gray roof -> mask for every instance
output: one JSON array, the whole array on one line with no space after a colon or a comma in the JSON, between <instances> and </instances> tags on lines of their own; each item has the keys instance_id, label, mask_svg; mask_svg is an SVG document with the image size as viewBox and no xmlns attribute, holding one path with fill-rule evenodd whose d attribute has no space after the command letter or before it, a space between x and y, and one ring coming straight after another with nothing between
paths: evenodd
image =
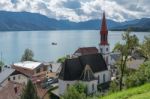
<instances>
[{"instance_id":1,"label":"gray roof","mask_svg":"<svg viewBox=\"0 0 150 99\"><path fill-rule=\"evenodd\" d=\"M6 69L0 73L0 84L2 84L4 80L5 81L15 70L16 69L7 68L9 69Z\"/></svg>"},{"instance_id":2,"label":"gray roof","mask_svg":"<svg viewBox=\"0 0 150 99\"><path fill-rule=\"evenodd\" d=\"M129 61L131 60L127 61L127 67L132 69L136 69L135 70L139 68L141 65L142 64L144 63L144 59L136 59L134 60L133 60Z\"/></svg>"},{"instance_id":3,"label":"gray roof","mask_svg":"<svg viewBox=\"0 0 150 99\"><path fill-rule=\"evenodd\" d=\"M78 58L68 59L67 58L63 64L62 63L62 68L60 73L59 76L60 79L68 81L76 80L80 80L82 73L83 72L85 67L87 64L91 66L90 67L93 73L101 72L107 70L108 70L107 66L104 59L103 60L103 56L99 53L95 54L92 54L79 56Z\"/></svg>"},{"instance_id":4,"label":"gray roof","mask_svg":"<svg viewBox=\"0 0 150 99\"><path fill-rule=\"evenodd\" d=\"M120 54L117 53L117 54L114 53L110 55L112 59L115 59L113 60L118 61L120 57Z\"/></svg>"}]
</instances>

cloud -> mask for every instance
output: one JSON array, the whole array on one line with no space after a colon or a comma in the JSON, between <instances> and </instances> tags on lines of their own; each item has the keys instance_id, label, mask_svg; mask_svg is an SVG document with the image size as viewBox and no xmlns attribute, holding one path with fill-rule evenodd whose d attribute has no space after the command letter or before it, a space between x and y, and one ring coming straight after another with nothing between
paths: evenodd
<instances>
[{"instance_id":1,"label":"cloud","mask_svg":"<svg viewBox=\"0 0 150 99\"><path fill-rule=\"evenodd\" d=\"M104 0L0 0L0 10L11 11L15 11L19 12L23 11L39 13L47 16L51 18L62 19L64 19L78 22L79 21L83 21L93 19L97 19L101 18L102 13L104 9L105 9L107 16L107 18L112 19L116 21L123 21L128 20L145 17L150 17L150 4L149 0L105 0L105 3Z\"/></svg>"},{"instance_id":2,"label":"cloud","mask_svg":"<svg viewBox=\"0 0 150 99\"><path fill-rule=\"evenodd\" d=\"M71 9L77 9L81 7L81 5L79 1L69 0L64 2L63 3L64 7Z\"/></svg>"}]
</instances>

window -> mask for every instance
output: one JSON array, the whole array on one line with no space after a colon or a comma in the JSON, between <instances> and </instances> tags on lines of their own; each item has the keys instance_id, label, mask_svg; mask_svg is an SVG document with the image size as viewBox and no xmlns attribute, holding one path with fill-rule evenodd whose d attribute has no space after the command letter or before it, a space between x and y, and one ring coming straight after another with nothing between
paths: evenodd
<instances>
[{"instance_id":1,"label":"window","mask_svg":"<svg viewBox=\"0 0 150 99\"><path fill-rule=\"evenodd\" d=\"M103 74L103 83L105 83L105 74Z\"/></svg>"},{"instance_id":2,"label":"window","mask_svg":"<svg viewBox=\"0 0 150 99\"><path fill-rule=\"evenodd\" d=\"M47 71L47 66L44 66L43 69L43 71Z\"/></svg>"},{"instance_id":3,"label":"window","mask_svg":"<svg viewBox=\"0 0 150 99\"><path fill-rule=\"evenodd\" d=\"M106 48L106 51L108 51L108 48Z\"/></svg>"},{"instance_id":4,"label":"window","mask_svg":"<svg viewBox=\"0 0 150 99\"><path fill-rule=\"evenodd\" d=\"M15 76L13 76L13 80L15 80Z\"/></svg>"},{"instance_id":5,"label":"window","mask_svg":"<svg viewBox=\"0 0 150 99\"><path fill-rule=\"evenodd\" d=\"M18 75L18 79L20 79L20 75Z\"/></svg>"},{"instance_id":6,"label":"window","mask_svg":"<svg viewBox=\"0 0 150 99\"><path fill-rule=\"evenodd\" d=\"M106 36L107 35L103 35L103 41L106 41L106 38L105 40Z\"/></svg>"},{"instance_id":7,"label":"window","mask_svg":"<svg viewBox=\"0 0 150 99\"><path fill-rule=\"evenodd\" d=\"M36 73L39 73L40 72L40 68L38 68L37 70L36 68Z\"/></svg>"},{"instance_id":8,"label":"window","mask_svg":"<svg viewBox=\"0 0 150 99\"><path fill-rule=\"evenodd\" d=\"M107 41L107 35L105 35L105 41Z\"/></svg>"},{"instance_id":9,"label":"window","mask_svg":"<svg viewBox=\"0 0 150 99\"><path fill-rule=\"evenodd\" d=\"M103 41L103 36L101 34L101 41Z\"/></svg>"},{"instance_id":10,"label":"window","mask_svg":"<svg viewBox=\"0 0 150 99\"><path fill-rule=\"evenodd\" d=\"M67 88L69 88L69 86L71 85L67 84Z\"/></svg>"},{"instance_id":11,"label":"window","mask_svg":"<svg viewBox=\"0 0 150 99\"><path fill-rule=\"evenodd\" d=\"M100 51L101 49L101 53L103 53L103 49L101 47Z\"/></svg>"},{"instance_id":12,"label":"window","mask_svg":"<svg viewBox=\"0 0 150 99\"><path fill-rule=\"evenodd\" d=\"M9 76L8 81L10 81L10 77Z\"/></svg>"},{"instance_id":13,"label":"window","mask_svg":"<svg viewBox=\"0 0 150 99\"><path fill-rule=\"evenodd\" d=\"M94 92L94 84L92 84L92 89Z\"/></svg>"}]
</instances>

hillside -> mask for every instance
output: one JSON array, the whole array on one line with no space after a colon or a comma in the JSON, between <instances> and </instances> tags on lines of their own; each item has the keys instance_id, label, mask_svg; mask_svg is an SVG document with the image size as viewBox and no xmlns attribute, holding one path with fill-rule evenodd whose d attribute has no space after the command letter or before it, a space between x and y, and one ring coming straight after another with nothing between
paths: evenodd
<instances>
[{"instance_id":1,"label":"hillside","mask_svg":"<svg viewBox=\"0 0 150 99\"><path fill-rule=\"evenodd\" d=\"M149 84L145 84L145 85L139 87L133 88L126 90L125 90L121 92L116 93L106 96L102 98L99 99L150 99L150 82Z\"/></svg>"},{"instance_id":2,"label":"hillside","mask_svg":"<svg viewBox=\"0 0 150 99\"><path fill-rule=\"evenodd\" d=\"M95 30L100 29L101 20L98 19L81 22L75 23L77 22L73 22L66 20L58 20L46 17L46 16L37 13L21 12L14 12L0 11L0 31L23 31L40 30ZM122 22L118 22L111 20L108 19L107 22L109 31L110 30L125 30L129 28L129 26L132 30L137 31L150 31L150 18L142 18L144 19L139 19L128 21Z\"/></svg>"},{"instance_id":3,"label":"hillside","mask_svg":"<svg viewBox=\"0 0 150 99\"><path fill-rule=\"evenodd\" d=\"M140 19L137 19L129 21L122 22L120 26L115 27L114 26L112 30L119 30L117 31L123 30L127 30L129 28L133 31L150 31L150 18L144 18Z\"/></svg>"},{"instance_id":4,"label":"hillside","mask_svg":"<svg viewBox=\"0 0 150 99\"><path fill-rule=\"evenodd\" d=\"M101 20L91 20L83 22L78 22L80 23L73 22L66 20L58 20L46 17L46 16L38 14L38 13L21 12L14 12L0 11L0 31L18 31L27 30L25 31L32 30L70 30L74 29L81 30L92 30L99 29L100 27ZM116 22L111 20L108 20L108 27L111 28L114 26L118 26L120 24Z\"/></svg>"}]
</instances>

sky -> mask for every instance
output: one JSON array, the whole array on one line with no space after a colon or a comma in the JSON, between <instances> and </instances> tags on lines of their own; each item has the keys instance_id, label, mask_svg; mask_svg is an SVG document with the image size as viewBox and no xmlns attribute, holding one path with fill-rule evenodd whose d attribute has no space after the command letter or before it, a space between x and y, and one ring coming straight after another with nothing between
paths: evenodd
<instances>
[{"instance_id":1,"label":"sky","mask_svg":"<svg viewBox=\"0 0 150 99\"><path fill-rule=\"evenodd\" d=\"M93 19L100 19L104 10L105 10L107 18L116 21L120 22L128 20L144 18L149 18L150 16L150 0L0 0L0 10L6 11L21 12L23 11L35 13L39 13L45 15L50 18L54 18L60 20L60 19L73 21L76 22L85 21Z\"/></svg>"}]
</instances>

